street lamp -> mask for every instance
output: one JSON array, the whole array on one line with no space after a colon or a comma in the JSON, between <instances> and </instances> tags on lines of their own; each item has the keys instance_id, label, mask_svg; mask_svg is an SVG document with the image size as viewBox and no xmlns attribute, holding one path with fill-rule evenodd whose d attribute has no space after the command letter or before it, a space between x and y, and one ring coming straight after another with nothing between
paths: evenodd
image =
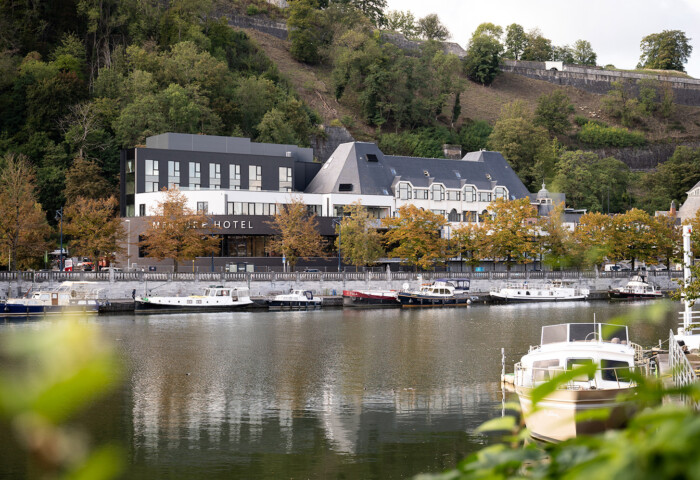
<instances>
[{"instance_id":1,"label":"street lamp","mask_svg":"<svg viewBox=\"0 0 700 480\"><path fill-rule=\"evenodd\" d=\"M130 268L130 220L126 218L125 222L127 223L127 272Z\"/></svg>"},{"instance_id":2,"label":"street lamp","mask_svg":"<svg viewBox=\"0 0 700 480\"><path fill-rule=\"evenodd\" d=\"M60 271L64 270L63 247L63 232L62 228L63 224L63 207L56 211L56 215L55 219L60 221L60 265Z\"/></svg>"}]
</instances>

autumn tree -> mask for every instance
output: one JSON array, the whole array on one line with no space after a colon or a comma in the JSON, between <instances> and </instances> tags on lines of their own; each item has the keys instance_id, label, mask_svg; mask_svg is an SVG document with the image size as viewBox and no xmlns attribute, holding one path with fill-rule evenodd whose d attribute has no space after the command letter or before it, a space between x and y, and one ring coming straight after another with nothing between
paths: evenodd
<instances>
[{"instance_id":1,"label":"autumn tree","mask_svg":"<svg viewBox=\"0 0 700 480\"><path fill-rule=\"evenodd\" d=\"M539 230L537 239L540 250L540 257L546 264L560 269L574 263L571 257L572 249L572 240L570 231L564 224L563 220L565 207L563 201L557 205L546 215L539 218L538 223Z\"/></svg>"},{"instance_id":2,"label":"autumn tree","mask_svg":"<svg viewBox=\"0 0 700 480\"><path fill-rule=\"evenodd\" d=\"M145 249L147 256L160 260L173 259L174 272L178 272L178 263L189 260L193 260L198 256L210 255L220 250L220 238L210 232L217 230L205 214L197 213L187 206L187 198L177 189L168 190L163 188L164 199L156 205L149 227L143 234L143 240L139 242L139 246Z\"/></svg>"},{"instance_id":3,"label":"autumn tree","mask_svg":"<svg viewBox=\"0 0 700 480\"><path fill-rule=\"evenodd\" d=\"M676 225L677 217L674 215L662 215L657 217L653 217L653 230L657 245L657 259L665 263L667 270L670 270L670 264L675 259L679 259L682 255L682 245L681 230L680 226Z\"/></svg>"},{"instance_id":4,"label":"autumn tree","mask_svg":"<svg viewBox=\"0 0 700 480\"><path fill-rule=\"evenodd\" d=\"M632 270L637 260L644 262L653 261L657 254L657 247L658 241L654 222L648 213L638 209L632 209L625 213L617 215L613 218L612 231L610 238L609 259L616 261L627 259L632 260Z\"/></svg>"},{"instance_id":5,"label":"autumn tree","mask_svg":"<svg viewBox=\"0 0 700 480\"><path fill-rule=\"evenodd\" d=\"M124 249L121 245L125 237L125 233L118 215L118 201L115 196L107 199L94 199L79 197L64 209L64 233L72 238L69 242L70 250L80 256L89 257L96 266L101 257L113 261L117 255L123 254Z\"/></svg>"},{"instance_id":6,"label":"autumn tree","mask_svg":"<svg viewBox=\"0 0 700 480\"><path fill-rule=\"evenodd\" d=\"M610 216L595 212L588 212L579 219L579 223L573 233L575 251L580 263L586 265L601 265L607 256L609 251L613 227L612 219Z\"/></svg>"},{"instance_id":7,"label":"autumn tree","mask_svg":"<svg viewBox=\"0 0 700 480\"><path fill-rule=\"evenodd\" d=\"M80 197L96 199L103 199L112 195L114 189L107 180L99 166L93 161L82 158L76 158L66 175L65 197L69 204L77 201Z\"/></svg>"},{"instance_id":8,"label":"autumn tree","mask_svg":"<svg viewBox=\"0 0 700 480\"><path fill-rule=\"evenodd\" d=\"M383 225L388 228L384 235L384 241L389 249L389 256L393 258L400 258L408 264L423 269L427 269L444 260L445 256L446 243L440 234L441 228L447 223L444 217L429 211L421 209L413 205L404 205L398 209L398 216L383 218Z\"/></svg>"},{"instance_id":9,"label":"autumn tree","mask_svg":"<svg viewBox=\"0 0 700 480\"><path fill-rule=\"evenodd\" d=\"M537 246L533 238L534 234L533 225L537 217L537 213L535 207L529 203L528 198L513 200L498 199L490 204L488 209L490 214L484 220L484 227L488 236L486 251L488 256L494 259L505 259L509 271L514 263L529 263L538 251Z\"/></svg>"},{"instance_id":10,"label":"autumn tree","mask_svg":"<svg viewBox=\"0 0 700 480\"><path fill-rule=\"evenodd\" d=\"M316 214L310 214L305 204L301 198L293 197L290 202L284 205L278 205L277 212L273 219L267 223L278 233L269 243L269 248L272 252L281 253L285 257L292 271L299 259L322 255L323 249L323 240L318 231L318 223Z\"/></svg>"},{"instance_id":11,"label":"autumn tree","mask_svg":"<svg viewBox=\"0 0 700 480\"><path fill-rule=\"evenodd\" d=\"M463 262L470 266L472 270L485 258L484 253L486 246L486 230L476 223L463 223L452 230L452 239L454 252L461 256Z\"/></svg>"},{"instance_id":12,"label":"autumn tree","mask_svg":"<svg viewBox=\"0 0 700 480\"><path fill-rule=\"evenodd\" d=\"M4 166L0 172L0 244L5 252L3 257L9 260L8 269L12 270L30 265L33 259L43 254L47 246L47 238L50 231L40 204L37 201L34 187L35 181L35 173L26 156L7 153L3 158Z\"/></svg>"},{"instance_id":13,"label":"autumn tree","mask_svg":"<svg viewBox=\"0 0 700 480\"><path fill-rule=\"evenodd\" d=\"M336 240L336 246L345 260L357 267L373 264L384 254L381 235L377 230L377 226L374 219L370 217L366 208L359 201L344 207L344 216L337 228L338 236Z\"/></svg>"}]
</instances>

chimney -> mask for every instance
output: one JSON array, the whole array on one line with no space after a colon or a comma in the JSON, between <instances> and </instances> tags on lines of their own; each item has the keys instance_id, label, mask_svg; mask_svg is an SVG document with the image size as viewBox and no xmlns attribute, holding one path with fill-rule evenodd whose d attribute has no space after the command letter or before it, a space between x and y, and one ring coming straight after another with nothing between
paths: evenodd
<instances>
[{"instance_id":1,"label":"chimney","mask_svg":"<svg viewBox=\"0 0 700 480\"><path fill-rule=\"evenodd\" d=\"M676 201L672 200L669 212L669 216L674 217L675 217L677 212L676 209L675 202Z\"/></svg>"},{"instance_id":2,"label":"chimney","mask_svg":"<svg viewBox=\"0 0 700 480\"><path fill-rule=\"evenodd\" d=\"M443 144L443 153L447 159L462 159L462 154L461 145Z\"/></svg>"}]
</instances>

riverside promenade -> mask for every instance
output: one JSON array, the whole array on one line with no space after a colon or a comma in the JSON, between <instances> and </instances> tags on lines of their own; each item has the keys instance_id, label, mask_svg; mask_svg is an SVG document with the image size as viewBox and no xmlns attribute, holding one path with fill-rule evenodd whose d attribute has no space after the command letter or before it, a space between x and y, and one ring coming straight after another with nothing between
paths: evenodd
<instances>
[{"instance_id":1,"label":"riverside promenade","mask_svg":"<svg viewBox=\"0 0 700 480\"><path fill-rule=\"evenodd\" d=\"M341 295L343 290L361 289L400 290L407 284L411 287L443 278L471 278L471 290L474 294L487 293L505 282L541 282L551 280L563 280L574 281L594 292L605 292L609 289L625 285L630 278L631 272L600 272L593 270L581 271L459 272L291 272L252 272L242 273L220 272L117 272L113 271L89 272L30 271L22 272L0 272L0 298L22 295L31 289L51 288L65 281L84 281L97 282L96 288L102 289L106 299L113 300L131 299L134 289L137 295L181 295L199 294L209 285L247 286L252 296L264 296L286 292L295 287L312 291L318 295ZM668 292L678 288L678 282L682 277L682 271L648 272L648 280Z\"/></svg>"}]
</instances>

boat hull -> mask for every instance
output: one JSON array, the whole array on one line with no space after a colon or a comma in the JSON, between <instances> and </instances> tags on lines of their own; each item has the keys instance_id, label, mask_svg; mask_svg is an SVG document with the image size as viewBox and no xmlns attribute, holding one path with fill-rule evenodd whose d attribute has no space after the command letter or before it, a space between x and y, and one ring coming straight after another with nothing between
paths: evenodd
<instances>
[{"instance_id":1,"label":"boat hull","mask_svg":"<svg viewBox=\"0 0 700 480\"><path fill-rule=\"evenodd\" d=\"M145 302L137 299L135 302L135 310L139 312L150 313L178 313L201 312L223 312L241 310L254 307L252 301L243 303L220 305L188 305L184 304L180 305L166 304L154 302Z\"/></svg>"},{"instance_id":2,"label":"boat hull","mask_svg":"<svg viewBox=\"0 0 700 480\"><path fill-rule=\"evenodd\" d=\"M398 294L398 300L402 308L443 307L457 307L466 306L471 304L471 299L467 296L443 297L436 297L412 293L402 293L404 292Z\"/></svg>"},{"instance_id":3,"label":"boat hull","mask_svg":"<svg viewBox=\"0 0 700 480\"><path fill-rule=\"evenodd\" d=\"M268 304L270 309L283 310L310 310L317 309L321 308L321 302L310 301L292 300L269 300Z\"/></svg>"},{"instance_id":4,"label":"boat hull","mask_svg":"<svg viewBox=\"0 0 700 480\"><path fill-rule=\"evenodd\" d=\"M663 298L663 294L659 292L640 293L628 292L622 292L614 290L610 290L608 293L610 299L617 300L628 300L651 299L658 299Z\"/></svg>"},{"instance_id":5,"label":"boat hull","mask_svg":"<svg viewBox=\"0 0 700 480\"><path fill-rule=\"evenodd\" d=\"M87 314L98 313L99 307L98 303L90 304L60 305L31 305L6 303L0 311L0 316L20 316L43 315L79 314Z\"/></svg>"},{"instance_id":6,"label":"boat hull","mask_svg":"<svg viewBox=\"0 0 700 480\"><path fill-rule=\"evenodd\" d=\"M518 295L513 296L505 295L495 292L491 292L490 296L493 302L550 302L579 301L588 299L586 295L559 296L561 297L552 296Z\"/></svg>"},{"instance_id":7,"label":"boat hull","mask_svg":"<svg viewBox=\"0 0 700 480\"><path fill-rule=\"evenodd\" d=\"M383 308L400 307L401 305L398 300L396 294L385 294L356 291L343 291L343 306L350 308Z\"/></svg>"},{"instance_id":8,"label":"boat hull","mask_svg":"<svg viewBox=\"0 0 700 480\"><path fill-rule=\"evenodd\" d=\"M636 392L634 387L626 388L601 390L557 390L545 397L539 402L537 411L533 411L531 394L533 389L516 385L515 390L518 395L525 422L533 438L550 442L564 441L582 434L593 434L602 432L606 430L623 427L635 412L634 402L626 401L619 401L619 395L630 397ZM598 419L577 418L581 414L607 408L609 413L606 418Z\"/></svg>"}]
</instances>

